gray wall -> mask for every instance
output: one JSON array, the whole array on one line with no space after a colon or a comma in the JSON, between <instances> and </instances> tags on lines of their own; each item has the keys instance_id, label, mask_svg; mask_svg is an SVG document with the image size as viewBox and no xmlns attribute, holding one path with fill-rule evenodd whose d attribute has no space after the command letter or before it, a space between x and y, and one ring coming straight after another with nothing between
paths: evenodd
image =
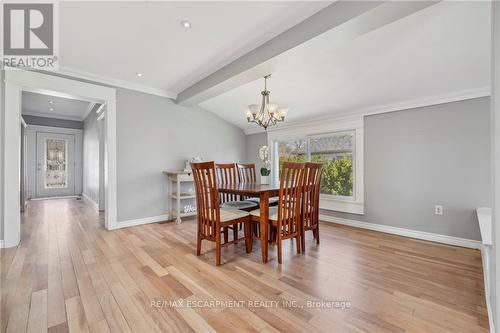
<instances>
[{"instance_id":1,"label":"gray wall","mask_svg":"<svg viewBox=\"0 0 500 333\"><path fill-rule=\"evenodd\" d=\"M490 106L489 97L469 100L426 107L365 117L364 131L365 135L365 212L363 216L333 212L325 212L326 214L373 223L453 236L476 240L480 240L480 234L475 212L476 207L491 205L490 148ZM444 216L434 215L434 207L437 203L444 206Z\"/></svg>"},{"instance_id":2,"label":"gray wall","mask_svg":"<svg viewBox=\"0 0 500 333\"><path fill-rule=\"evenodd\" d=\"M260 172L260 168L263 166L258 154L258 151L262 146L267 145L267 133L263 132L263 133L254 134L246 136L246 163L254 163L256 166L257 178L259 178Z\"/></svg>"},{"instance_id":3,"label":"gray wall","mask_svg":"<svg viewBox=\"0 0 500 333\"><path fill-rule=\"evenodd\" d=\"M211 159L222 162L246 161L246 143L243 131L202 108L184 107L177 105L169 99L125 89L117 88L117 153L118 221L151 217L165 214L170 208L167 196L168 190L166 177L160 172L164 170L183 169L185 160L195 156L202 156L207 160ZM3 89L3 70L0 77L2 93L1 111L2 123L4 114ZM3 239L3 220L0 226L0 238ZM51 73L46 74L75 79L67 76ZM3 139L3 133L0 134L0 145ZM87 80L79 80L84 82L95 83Z\"/></svg>"},{"instance_id":4,"label":"gray wall","mask_svg":"<svg viewBox=\"0 0 500 333\"><path fill-rule=\"evenodd\" d=\"M99 154L100 153L99 146L99 130L97 122L98 115L93 109L84 121L83 132L83 194L98 204L99 202L99 161L100 163Z\"/></svg>"},{"instance_id":5,"label":"gray wall","mask_svg":"<svg viewBox=\"0 0 500 333\"><path fill-rule=\"evenodd\" d=\"M25 121L29 125L33 125L46 126L66 128L77 129L83 129L83 121L78 121L62 119L43 117L26 115L22 115Z\"/></svg>"},{"instance_id":6,"label":"gray wall","mask_svg":"<svg viewBox=\"0 0 500 333\"><path fill-rule=\"evenodd\" d=\"M365 215L359 215L323 210L322 214L355 220L471 239L480 240L480 233L474 210L481 206L491 207L490 147L490 102L488 97L364 117L364 128ZM247 136L247 161L257 163L259 158L251 153L267 142L267 135L263 133ZM434 207L437 203L444 206L444 216L434 215Z\"/></svg>"},{"instance_id":7,"label":"gray wall","mask_svg":"<svg viewBox=\"0 0 500 333\"><path fill-rule=\"evenodd\" d=\"M117 89L117 158L118 204L118 220L122 221L162 215L170 208L167 204L168 200L167 178L161 171L183 169L185 160L195 156L200 156L207 160L226 162L244 161L246 157L245 148L245 136L242 130L224 121L208 111L198 108L180 106L165 98L122 89Z\"/></svg>"},{"instance_id":8,"label":"gray wall","mask_svg":"<svg viewBox=\"0 0 500 333\"><path fill-rule=\"evenodd\" d=\"M481 206L490 206L490 137L489 98L477 99L365 117L365 215L361 216L332 212L325 212L340 217L356 219L368 222L473 239L480 239L474 208ZM121 221L165 214L167 210L167 182L160 170L183 168L184 160L197 155L222 162L233 161L244 161L259 164L257 149L267 141L266 134L258 134L245 137L241 130L205 110L180 106L165 98L117 88L117 135L118 219ZM444 204L444 216L435 216L432 209L435 204ZM3 108L3 71L1 82ZM0 235L3 239L3 222Z\"/></svg>"}]
</instances>

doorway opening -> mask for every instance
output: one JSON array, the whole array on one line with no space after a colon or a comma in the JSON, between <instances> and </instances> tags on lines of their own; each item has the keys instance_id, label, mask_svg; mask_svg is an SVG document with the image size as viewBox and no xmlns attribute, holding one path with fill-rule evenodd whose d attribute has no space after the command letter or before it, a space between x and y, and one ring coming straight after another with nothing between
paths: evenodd
<instances>
[{"instance_id":1,"label":"doorway opening","mask_svg":"<svg viewBox=\"0 0 500 333\"><path fill-rule=\"evenodd\" d=\"M109 230L117 228L116 184L116 89L38 72L19 70L5 70L5 116L3 124L4 136L4 181L2 191L3 197L4 247L17 246L20 240L20 213L29 199L43 199L57 197L80 196L89 200L97 210L104 210L104 226ZM71 107L65 103L84 103L86 107L79 117L71 114ZM28 107L29 97L36 102L33 108ZM68 125L72 121L81 123L80 128Z\"/></svg>"},{"instance_id":2,"label":"doorway opening","mask_svg":"<svg viewBox=\"0 0 500 333\"><path fill-rule=\"evenodd\" d=\"M105 128L103 118L104 104L80 100L76 98L61 97L46 93L45 94L23 91L21 105L24 128L21 148L23 157L21 161L21 199L21 211L32 200L68 197L82 197L98 211L105 211L104 165L105 157L104 148Z\"/></svg>"}]
</instances>

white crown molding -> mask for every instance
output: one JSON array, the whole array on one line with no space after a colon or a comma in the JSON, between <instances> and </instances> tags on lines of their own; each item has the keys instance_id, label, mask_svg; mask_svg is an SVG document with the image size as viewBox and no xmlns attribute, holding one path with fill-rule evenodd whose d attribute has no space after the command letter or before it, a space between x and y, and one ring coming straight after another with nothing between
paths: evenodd
<instances>
[{"instance_id":1,"label":"white crown molding","mask_svg":"<svg viewBox=\"0 0 500 333\"><path fill-rule=\"evenodd\" d=\"M170 220L170 218L168 214L164 214L162 215L154 216L150 217L121 221L119 221L114 229L118 229L123 228L137 226L147 224L160 222L164 222Z\"/></svg>"},{"instance_id":2,"label":"white crown molding","mask_svg":"<svg viewBox=\"0 0 500 333\"><path fill-rule=\"evenodd\" d=\"M448 103L471 99L490 96L491 91L489 86L482 87L445 94L425 97L401 102L366 108L357 111L356 114L360 114L364 116L404 110Z\"/></svg>"},{"instance_id":3,"label":"white crown molding","mask_svg":"<svg viewBox=\"0 0 500 333\"><path fill-rule=\"evenodd\" d=\"M282 136L288 137L296 135L314 135L336 131L352 130L354 129L363 128L364 122L363 116L355 114L339 117L331 118L315 119L305 122L294 122L284 126L274 127L268 130L270 138L276 139Z\"/></svg>"},{"instance_id":4,"label":"white crown molding","mask_svg":"<svg viewBox=\"0 0 500 333\"><path fill-rule=\"evenodd\" d=\"M66 120L79 121L83 121L83 119L79 117L68 116L62 115L58 115L40 112L34 111L29 111L23 110L22 115L34 116L48 118L61 119Z\"/></svg>"},{"instance_id":5,"label":"white crown molding","mask_svg":"<svg viewBox=\"0 0 500 333\"><path fill-rule=\"evenodd\" d=\"M83 133L83 129L77 129L69 128L57 127L38 125L28 125L26 129L26 130L30 132L34 132L38 131L41 132L58 133L65 134L82 135Z\"/></svg>"},{"instance_id":6,"label":"white crown molding","mask_svg":"<svg viewBox=\"0 0 500 333\"><path fill-rule=\"evenodd\" d=\"M349 226L387 233L406 237L429 241L468 248L479 249L483 248L482 242L480 241L456 237L445 235L426 232L378 224L353 220L340 218L322 214L320 214L320 220Z\"/></svg>"},{"instance_id":7,"label":"white crown molding","mask_svg":"<svg viewBox=\"0 0 500 333\"><path fill-rule=\"evenodd\" d=\"M483 97L490 96L490 86L467 90L446 94L433 96L394 103L375 106L367 108L345 112L329 116L318 117L311 120L287 122L281 124L268 130L269 132L278 131L282 129L286 129L292 127L302 128L303 127L313 126L318 123L322 123L330 121L336 121L358 115L359 116L363 116L386 113L441 104L465 100ZM267 132L258 126L254 128L243 129L246 135L248 135Z\"/></svg>"},{"instance_id":8,"label":"white crown molding","mask_svg":"<svg viewBox=\"0 0 500 333\"><path fill-rule=\"evenodd\" d=\"M243 128L245 135L250 135L262 133L266 133L266 130L263 129L259 127L254 127L256 128L246 128L248 129Z\"/></svg>"},{"instance_id":9,"label":"white crown molding","mask_svg":"<svg viewBox=\"0 0 500 333\"><path fill-rule=\"evenodd\" d=\"M79 117L68 116L62 115L56 115L47 113L30 111L23 111L21 115L34 116L46 118L49 118L65 120L77 121L79 122L83 121L83 119Z\"/></svg>"},{"instance_id":10,"label":"white crown molding","mask_svg":"<svg viewBox=\"0 0 500 333\"><path fill-rule=\"evenodd\" d=\"M139 84L136 83L109 77L80 70L68 67L63 66L59 66L57 73L70 76L76 78L87 80L108 85L137 91L153 95L175 99L177 98L177 94L173 92L158 88Z\"/></svg>"}]
</instances>

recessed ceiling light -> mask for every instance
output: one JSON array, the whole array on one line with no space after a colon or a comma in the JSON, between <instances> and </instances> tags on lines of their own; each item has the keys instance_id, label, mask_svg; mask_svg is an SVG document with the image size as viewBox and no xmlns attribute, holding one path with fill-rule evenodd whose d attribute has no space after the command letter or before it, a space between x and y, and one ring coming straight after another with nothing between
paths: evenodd
<instances>
[{"instance_id":1,"label":"recessed ceiling light","mask_svg":"<svg viewBox=\"0 0 500 333\"><path fill-rule=\"evenodd\" d=\"M54 111L54 108L50 107L49 109L50 111Z\"/></svg>"},{"instance_id":2,"label":"recessed ceiling light","mask_svg":"<svg viewBox=\"0 0 500 333\"><path fill-rule=\"evenodd\" d=\"M181 27L182 26L185 28L191 28L191 23L189 21L185 20L184 20L179 23L181 23Z\"/></svg>"},{"instance_id":3,"label":"recessed ceiling light","mask_svg":"<svg viewBox=\"0 0 500 333\"><path fill-rule=\"evenodd\" d=\"M138 77L142 77L144 75L141 73L136 73L137 78Z\"/></svg>"},{"instance_id":4,"label":"recessed ceiling light","mask_svg":"<svg viewBox=\"0 0 500 333\"><path fill-rule=\"evenodd\" d=\"M50 103L48 104L54 104L54 101L52 100L47 101Z\"/></svg>"}]
</instances>

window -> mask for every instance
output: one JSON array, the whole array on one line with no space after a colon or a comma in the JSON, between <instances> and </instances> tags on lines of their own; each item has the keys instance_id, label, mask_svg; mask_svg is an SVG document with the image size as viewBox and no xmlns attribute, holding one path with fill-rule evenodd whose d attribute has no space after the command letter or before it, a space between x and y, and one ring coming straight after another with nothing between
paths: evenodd
<instances>
[{"instance_id":1,"label":"window","mask_svg":"<svg viewBox=\"0 0 500 333\"><path fill-rule=\"evenodd\" d=\"M364 165L363 158L364 132L363 117L358 115L350 117L326 119L319 121L304 122L273 130L268 132L268 143L271 148L272 166L272 174L273 180L279 180L281 168L284 161L293 161L302 162L309 161L323 163L323 174L321 186L320 207L322 209L357 214L364 214Z\"/></svg>"},{"instance_id":2,"label":"window","mask_svg":"<svg viewBox=\"0 0 500 333\"><path fill-rule=\"evenodd\" d=\"M277 143L278 152L279 160L279 176L281 173L282 168L283 162L287 161L292 162L306 162L307 160L306 139L297 139L295 140L288 140Z\"/></svg>"},{"instance_id":3,"label":"window","mask_svg":"<svg viewBox=\"0 0 500 333\"><path fill-rule=\"evenodd\" d=\"M298 162L303 162L310 161L323 164L323 174L321 188L321 194L343 197L353 197L354 192L353 179L354 181L353 152L355 136L354 130L349 132L339 132L330 134L314 136L309 136L305 138L291 139L277 142L277 148L279 160L278 177L281 173L282 166L285 161Z\"/></svg>"},{"instance_id":4,"label":"window","mask_svg":"<svg viewBox=\"0 0 500 333\"><path fill-rule=\"evenodd\" d=\"M45 144L45 188L67 188L67 170L66 165L67 157L66 144L66 140L56 139L46 139Z\"/></svg>"},{"instance_id":5,"label":"window","mask_svg":"<svg viewBox=\"0 0 500 333\"><path fill-rule=\"evenodd\" d=\"M354 130L349 132L341 132L319 136L309 137L308 144L308 152L310 157L310 161L323 164L323 173L321 185L321 194L352 198L354 195L354 165L353 156L355 136Z\"/></svg>"}]
</instances>

